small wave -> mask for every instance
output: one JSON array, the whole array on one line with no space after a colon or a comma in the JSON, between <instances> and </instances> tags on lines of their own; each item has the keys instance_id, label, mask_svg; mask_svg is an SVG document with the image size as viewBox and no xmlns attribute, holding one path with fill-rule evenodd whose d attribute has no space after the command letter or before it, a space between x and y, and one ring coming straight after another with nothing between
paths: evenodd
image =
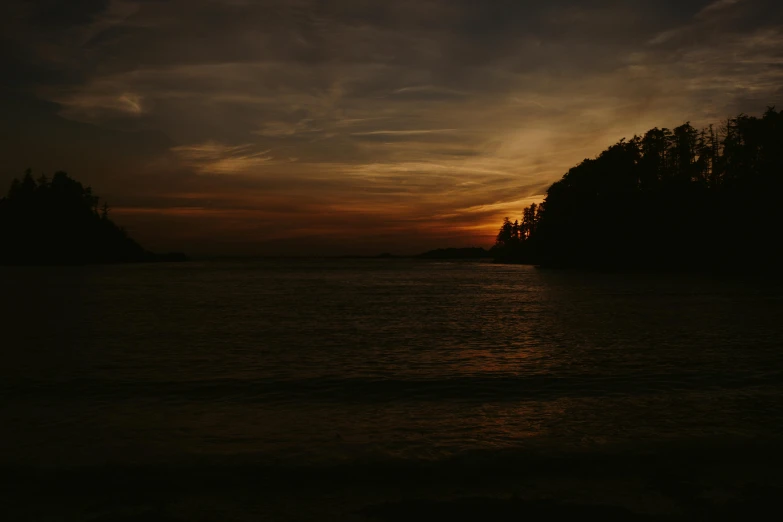
<instances>
[{"instance_id":1,"label":"small wave","mask_svg":"<svg viewBox=\"0 0 783 522\"><path fill-rule=\"evenodd\" d=\"M331 378L327 377L285 380L265 379L221 379L190 381L126 381L94 379L78 379L55 382L20 381L4 383L0 388L6 397L42 397L51 396L81 398L122 399L193 400L228 399L240 402L267 402L272 403L305 401L309 403L349 402L380 403L391 401L418 401L441 400L484 401L553 400L566 397L585 398L620 395L625 396L645 395L652 393L703 390L736 389L778 385L783 379L782 373L747 374L708 374L696 372L662 373L637 372L619 375L582 374L570 377L559 377L544 375L517 376L469 375L435 379L363 378Z\"/></svg>"}]
</instances>

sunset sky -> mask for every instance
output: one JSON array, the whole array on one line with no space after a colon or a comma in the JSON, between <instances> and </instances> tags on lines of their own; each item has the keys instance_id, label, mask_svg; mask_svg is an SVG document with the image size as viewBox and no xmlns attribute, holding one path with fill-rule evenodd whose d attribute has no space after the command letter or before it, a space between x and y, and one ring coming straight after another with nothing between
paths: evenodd
<instances>
[{"instance_id":1,"label":"sunset sky","mask_svg":"<svg viewBox=\"0 0 783 522\"><path fill-rule=\"evenodd\" d=\"M570 167L616 141L655 126L702 125L742 112L760 114L767 105L783 106L783 3L776 0L509 1L445 0L399 0L395 2L290 0L4 0L0 8L2 84L1 190L30 166L37 175L63 169L91 186L113 206L112 217L149 249L205 254L337 254L412 253L443 246L490 246L503 216L517 217Z\"/></svg>"}]
</instances>

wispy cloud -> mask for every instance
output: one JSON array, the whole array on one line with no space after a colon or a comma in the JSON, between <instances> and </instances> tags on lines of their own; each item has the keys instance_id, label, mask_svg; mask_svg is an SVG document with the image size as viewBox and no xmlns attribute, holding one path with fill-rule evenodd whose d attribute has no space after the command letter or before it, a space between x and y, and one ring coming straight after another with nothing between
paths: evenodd
<instances>
[{"instance_id":1,"label":"wispy cloud","mask_svg":"<svg viewBox=\"0 0 783 522\"><path fill-rule=\"evenodd\" d=\"M705 16L710 14L730 7L744 0L716 0L703 8L697 15L697 17Z\"/></svg>"},{"instance_id":2,"label":"wispy cloud","mask_svg":"<svg viewBox=\"0 0 783 522\"><path fill-rule=\"evenodd\" d=\"M468 96L468 92L461 90L433 85L415 85L399 88L393 91L393 94L397 96L407 96L420 97L434 101L438 99L447 100L451 98L456 98Z\"/></svg>"},{"instance_id":3,"label":"wispy cloud","mask_svg":"<svg viewBox=\"0 0 783 522\"><path fill-rule=\"evenodd\" d=\"M0 27L9 44L0 64L15 93L28 93L47 103L5 125L18 139L2 150L7 157L58 158L77 175L80 170L91 173L89 183L105 192L151 242L180 237L230 237L234 241L265 241L311 233L314 215L325 240L347 245L354 236L369 250L491 242L495 222L542 197L546 187L583 158L591 157L616 140L658 126L674 126L689 119L696 126L742 111L754 114L769 104L783 105L783 4L770 0L591 2L568 0L553 2L471 2L402 0L394 4L306 0L197 0L84 2L7 0L0 5ZM96 169L94 157L124 159L100 163L111 168ZM15 111L8 97L1 101L4 116ZM388 245L369 243L380 236Z\"/></svg>"},{"instance_id":4,"label":"wispy cloud","mask_svg":"<svg viewBox=\"0 0 783 522\"><path fill-rule=\"evenodd\" d=\"M351 134L354 136L372 136L376 135L387 136L410 136L434 134L444 134L456 132L459 129L416 129L412 130L377 130L361 132L355 132Z\"/></svg>"},{"instance_id":5,"label":"wispy cloud","mask_svg":"<svg viewBox=\"0 0 783 522\"><path fill-rule=\"evenodd\" d=\"M171 149L182 161L186 165L190 166L200 173L219 174L242 174L270 163L274 160L269 149L256 152L254 144L246 144L235 146L226 145L215 142L206 142L199 144L178 146Z\"/></svg>"}]
</instances>

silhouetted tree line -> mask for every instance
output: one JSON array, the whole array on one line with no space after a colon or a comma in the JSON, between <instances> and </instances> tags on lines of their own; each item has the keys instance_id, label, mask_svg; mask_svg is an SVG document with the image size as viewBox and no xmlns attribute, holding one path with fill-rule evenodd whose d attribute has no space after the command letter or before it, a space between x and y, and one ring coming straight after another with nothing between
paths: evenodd
<instances>
[{"instance_id":1,"label":"silhouetted tree line","mask_svg":"<svg viewBox=\"0 0 783 522\"><path fill-rule=\"evenodd\" d=\"M585 159L550 187L543 203L526 208L520 222L505 219L492 250L496 260L539 264L545 266L574 266L607 268L640 267L684 268L709 270L737 266L771 267L777 265L783 218L783 112L769 108L761 118L744 115L729 119L721 125L698 130L687 123L672 130L655 128L630 140L621 140L593 159Z\"/></svg>"},{"instance_id":2,"label":"silhouetted tree line","mask_svg":"<svg viewBox=\"0 0 783 522\"><path fill-rule=\"evenodd\" d=\"M100 198L92 193L92 189L71 178L64 172L56 172L50 181L44 175L35 181L29 168L22 179L14 179L6 197L0 200L0 264L73 264L130 262L185 259L183 254L156 255L147 251L129 237L125 230L109 220L109 207L105 202L100 206Z\"/></svg>"}]
</instances>

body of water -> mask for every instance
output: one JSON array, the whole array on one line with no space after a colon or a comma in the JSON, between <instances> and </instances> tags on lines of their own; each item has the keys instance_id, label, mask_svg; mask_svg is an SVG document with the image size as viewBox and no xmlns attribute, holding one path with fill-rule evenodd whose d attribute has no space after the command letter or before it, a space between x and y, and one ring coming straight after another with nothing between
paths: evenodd
<instances>
[{"instance_id":1,"label":"body of water","mask_svg":"<svg viewBox=\"0 0 783 522\"><path fill-rule=\"evenodd\" d=\"M494 475L508 477L567 458L578 468L622 467L631 460L702 452L699 462L724 460L727 453L776 446L783 431L783 284L762 278L568 272L480 263L397 260L266 260L92 267L0 269L2 332L0 465L38 481L42 474L105 473L131 469L146 479L162 470L222 470L253 470L253 477L304 473L330 481L360 480L392 473L434 473L441 484L456 480L449 495L481 494ZM378 502L408 497L376 493L391 486L355 494ZM548 495L564 488L562 474L548 480ZM337 493L320 502L343 505ZM625 470L617 477L643 477ZM525 484L538 482L528 473Z\"/></svg>"}]
</instances>

